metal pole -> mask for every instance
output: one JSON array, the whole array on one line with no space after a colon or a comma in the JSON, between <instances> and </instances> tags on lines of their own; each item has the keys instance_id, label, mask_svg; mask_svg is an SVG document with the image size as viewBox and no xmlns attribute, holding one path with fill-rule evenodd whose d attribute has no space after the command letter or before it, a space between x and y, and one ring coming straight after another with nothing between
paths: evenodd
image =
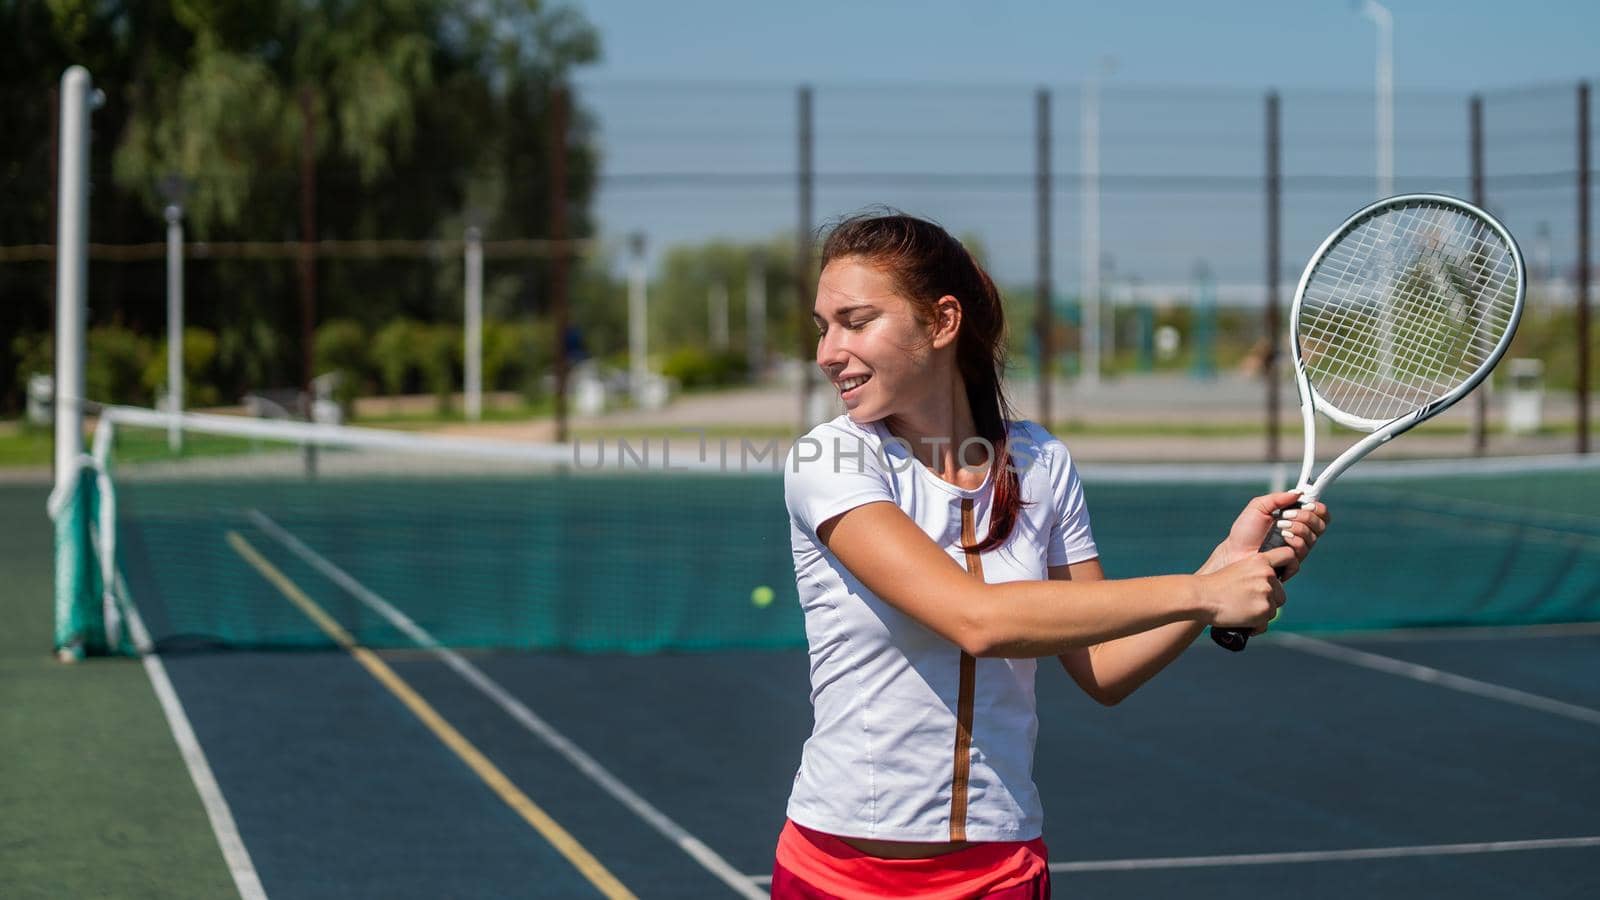
<instances>
[{"instance_id":1,"label":"metal pole","mask_svg":"<svg viewBox=\"0 0 1600 900\"><path fill-rule=\"evenodd\" d=\"M1036 162L1037 274L1036 327L1037 345L1037 414L1039 423L1048 429L1051 421L1052 405L1052 363L1054 355L1052 344L1052 252L1051 115L1051 95L1048 88L1040 87L1036 93L1036 135L1037 141Z\"/></svg>"},{"instance_id":2,"label":"metal pole","mask_svg":"<svg viewBox=\"0 0 1600 900\"><path fill-rule=\"evenodd\" d=\"M746 326L747 358L752 380L760 381L765 365L767 292L765 262L762 252L758 248L748 259L746 294Z\"/></svg>"},{"instance_id":3,"label":"metal pole","mask_svg":"<svg viewBox=\"0 0 1600 900\"><path fill-rule=\"evenodd\" d=\"M87 258L90 132L90 108L93 89L91 74L81 66L68 67L60 80L60 131L58 169L56 300L56 349L54 395L55 477L57 494L63 496L74 486L83 449L82 424L85 375L84 356L88 277Z\"/></svg>"},{"instance_id":4,"label":"metal pole","mask_svg":"<svg viewBox=\"0 0 1600 900\"><path fill-rule=\"evenodd\" d=\"M1484 180L1484 166L1482 120L1482 97L1474 94L1469 101L1469 123L1472 202L1480 208L1486 208ZM1484 455L1487 449L1488 383L1475 390L1472 430L1472 450L1475 455Z\"/></svg>"},{"instance_id":5,"label":"metal pole","mask_svg":"<svg viewBox=\"0 0 1600 900\"><path fill-rule=\"evenodd\" d=\"M1376 67L1376 96L1377 186L1379 198L1393 196L1394 165L1393 152L1393 68L1392 15L1388 9L1374 0L1366 0L1362 11L1377 24L1378 44Z\"/></svg>"},{"instance_id":6,"label":"metal pole","mask_svg":"<svg viewBox=\"0 0 1600 900\"><path fill-rule=\"evenodd\" d=\"M1578 193L1577 332L1577 452L1585 455L1589 450L1589 355L1590 323L1589 296L1590 274L1589 260L1590 248L1590 214L1589 177L1590 163L1589 82L1583 81L1578 84Z\"/></svg>"},{"instance_id":7,"label":"metal pole","mask_svg":"<svg viewBox=\"0 0 1600 900\"><path fill-rule=\"evenodd\" d=\"M797 294L795 313L798 321L799 360L802 374L800 405L801 433L811 429L811 400L817 376L811 361L816 357L812 341L811 310L813 299L810 280L813 263L813 118L812 87L805 85L800 87L798 97L798 222L795 283Z\"/></svg>"},{"instance_id":8,"label":"metal pole","mask_svg":"<svg viewBox=\"0 0 1600 900\"><path fill-rule=\"evenodd\" d=\"M647 352L648 347L646 238L643 232L636 232L629 238L632 255L629 272L628 301L630 388L636 402L642 402L648 373Z\"/></svg>"},{"instance_id":9,"label":"metal pole","mask_svg":"<svg viewBox=\"0 0 1600 900\"><path fill-rule=\"evenodd\" d=\"M482 232L477 226L469 226L465 232L464 259L465 280L464 289L465 299L464 322L465 326L464 355L464 402L466 418L471 421L480 420L482 412L483 300L482 287L483 265Z\"/></svg>"},{"instance_id":10,"label":"metal pole","mask_svg":"<svg viewBox=\"0 0 1600 900\"><path fill-rule=\"evenodd\" d=\"M568 235L566 168L568 99L566 86L558 85L552 89L549 128L549 210L548 235L555 249L551 259L550 280L551 299L555 340L555 403L556 441L564 444L568 440L567 395L569 370L567 348L568 308L567 284L568 248L566 243Z\"/></svg>"},{"instance_id":11,"label":"metal pole","mask_svg":"<svg viewBox=\"0 0 1600 900\"><path fill-rule=\"evenodd\" d=\"M184 410L183 338L184 326L183 245L182 207L174 202L164 209L167 226L167 294L168 332L167 400L169 413L168 442L170 451L177 452L182 449L182 435L179 416Z\"/></svg>"},{"instance_id":12,"label":"metal pole","mask_svg":"<svg viewBox=\"0 0 1600 900\"><path fill-rule=\"evenodd\" d=\"M1100 276L1099 113L1098 76L1089 79L1083 86L1081 117L1082 195L1082 266L1080 334L1080 388L1093 389L1099 385L1101 345L1100 306Z\"/></svg>"},{"instance_id":13,"label":"metal pole","mask_svg":"<svg viewBox=\"0 0 1600 900\"><path fill-rule=\"evenodd\" d=\"M1266 381L1266 461L1277 462L1279 458L1279 428L1280 406L1278 371L1278 344L1280 337L1279 287L1281 267L1281 236L1280 101L1277 92L1269 92L1266 98L1266 176L1265 183L1266 231L1266 284L1265 329L1267 337L1263 369Z\"/></svg>"},{"instance_id":14,"label":"metal pole","mask_svg":"<svg viewBox=\"0 0 1600 900\"><path fill-rule=\"evenodd\" d=\"M302 123L302 138L300 151L300 239L298 255L299 282L301 305L301 387L303 394L303 414L308 421L312 418L314 363L314 335L317 293L315 243L317 239L316 217L315 99L312 87L306 86L298 93Z\"/></svg>"}]
</instances>

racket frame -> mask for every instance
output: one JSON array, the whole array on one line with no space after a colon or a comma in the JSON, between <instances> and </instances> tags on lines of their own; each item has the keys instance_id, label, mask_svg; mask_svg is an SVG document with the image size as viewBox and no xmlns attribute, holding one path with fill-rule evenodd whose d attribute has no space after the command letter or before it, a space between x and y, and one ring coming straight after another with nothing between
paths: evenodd
<instances>
[{"instance_id":1,"label":"racket frame","mask_svg":"<svg viewBox=\"0 0 1600 900\"><path fill-rule=\"evenodd\" d=\"M1523 314L1526 290L1526 268L1519 245L1500 221L1484 210L1458 198L1432 193L1409 193L1379 200L1357 211L1324 239L1312 256L1299 280L1290 310L1289 346L1301 404L1304 444L1301 468L1296 489L1302 491L1302 506L1314 502L1324 488L1349 467L1389 440L1448 408L1484 381L1507 351ZM1387 421L1354 416L1330 404L1311 385L1302 359L1299 320L1304 295L1312 276L1330 248L1360 222L1386 208L1414 203L1430 203L1455 208L1479 218L1499 235L1511 253L1517 277L1515 301L1508 324L1494 348L1470 377L1452 390L1417 409ZM1312 480L1311 471L1315 463L1316 428L1315 415L1318 409L1333 422L1369 434L1335 458Z\"/></svg>"}]
</instances>

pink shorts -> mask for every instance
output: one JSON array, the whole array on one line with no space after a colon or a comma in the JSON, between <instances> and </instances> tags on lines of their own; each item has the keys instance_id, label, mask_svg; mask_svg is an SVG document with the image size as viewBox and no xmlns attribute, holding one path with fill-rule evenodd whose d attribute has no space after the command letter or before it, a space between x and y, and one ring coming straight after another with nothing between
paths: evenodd
<instances>
[{"instance_id":1,"label":"pink shorts","mask_svg":"<svg viewBox=\"0 0 1600 900\"><path fill-rule=\"evenodd\" d=\"M929 900L961 900L980 897L996 900L1050 900L1050 885L1046 847L1041 839L1024 842L986 842L934 857L918 859L885 859L864 854L838 838L788 821L780 835L771 886L773 900L876 900L913 897Z\"/></svg>"}]
</instances>

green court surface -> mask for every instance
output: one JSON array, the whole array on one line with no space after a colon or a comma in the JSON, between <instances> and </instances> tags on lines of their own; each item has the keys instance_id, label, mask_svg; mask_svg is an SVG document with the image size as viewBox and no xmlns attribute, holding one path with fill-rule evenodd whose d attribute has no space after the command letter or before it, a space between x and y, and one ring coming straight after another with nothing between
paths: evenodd
<instances>
[{"instance_id":1,"label":"green court surface","mask_svg":"<svg viewBox=\"0 0 1600 900\"><path fill-rule=\"evenodd\" d=\"M7 624L0 632L0 744L6 748L0 767L0 883L7 898L117 897L122 898L214 898L234 895L234 888L205 815L140 663L131 659L96 659L68 667L51 655L52 535L45 511L46 485L0 485L0 521L7 522L7 539L0 548L0 618Z\"/></svg>"}]
</instances>

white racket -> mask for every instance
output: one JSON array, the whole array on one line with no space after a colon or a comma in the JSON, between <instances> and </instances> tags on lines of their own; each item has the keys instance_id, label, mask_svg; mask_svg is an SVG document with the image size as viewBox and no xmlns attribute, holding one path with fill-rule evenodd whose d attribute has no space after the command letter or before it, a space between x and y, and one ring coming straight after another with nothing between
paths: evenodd
<instances>
[{"instance_id":1,"label":"white racket","mask_svg":"<svg viewBox=\"0 0 1600 900\"><path fill-rule=\"evenodd\" d=\"M1381 200L1355 213L1321 244L1300 278L1291 310L1291 348L1303 419L1304 451L1297 489L1302 491L1302 505L1309 505L1345 470L1379 446L1453 405L1485 379L1506 351L1522 315L1526 282L1524 261L1515 240L1499 221L1471 204L1444 195L1408 194ZM1317 411L1340 425L1370 433L1312 477ZM1244 630L1211 628L1212 639L1228 650L1243 651L1250 634ZM1274 526L1261 550L1284 546L1280 531Z\"/></svg>"}]
</instances>

